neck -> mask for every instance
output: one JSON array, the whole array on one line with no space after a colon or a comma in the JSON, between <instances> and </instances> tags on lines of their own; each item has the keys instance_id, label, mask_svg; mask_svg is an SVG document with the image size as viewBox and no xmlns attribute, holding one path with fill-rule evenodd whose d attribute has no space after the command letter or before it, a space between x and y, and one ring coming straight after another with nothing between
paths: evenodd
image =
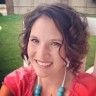
<instances>
[{"instance_id":1,"label":"neck","mask_svg":"<svg viewBox=\"0 0 96 96\"><path fill-rule=\"evenodd\" d=\"M57 91L59 87L60 87L63 80L62 76L63 78L64 76L64 71L63 73L63 77L62 74L59 73L58 78L56 75L52 77L42 78L41 79L42 93L42 95L40 96L57 96ZM64 96L69 96L71 83L73 83L70 81L72 81L74 77L73 74L72 75L70 71L68 71L66 75L66 79L65 82L64 87L66 91L64 92ZM56 77L56 78L55 79L55 77Z\"/></svg>"},{"instance_id":2,"label":"neck","mask_svg":"<svg viewBox=\"0 0 96 96\"><path fill-rule=\"evenodd\" d=\"M41 78L41 85L42 85L42 96L49 96L50 93L50 96L51 96L52 93L52 96L56 96L58 88L60 87L64 78L64 74L65 74L65 72L63 68L59 74L59 72L53 75L51 75L45 78ZM54 95L53 95L54 94Z\"/></svg>"}]
</instances>

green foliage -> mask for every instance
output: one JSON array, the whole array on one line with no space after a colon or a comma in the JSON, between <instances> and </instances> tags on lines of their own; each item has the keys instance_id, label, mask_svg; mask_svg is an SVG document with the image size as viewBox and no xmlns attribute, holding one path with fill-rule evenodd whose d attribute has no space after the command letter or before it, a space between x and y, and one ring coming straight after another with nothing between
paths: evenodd
<instances>
[{"instance_id":1,"label":"green foliage","mask_svg":"<svg viewBox=\"0 0 96 96\"><path fill-rule=\"evenodd\" d=\"M22 62L20 55L19 40L18 38L20 33L21 33L22 29L22 17L17 15L14 15L10 16L1 16L0 19L0 26L2 26L2 30L0 30L0 82L3 80L4 76L13 70L20 66L21 66Z\"/></svg>"},{"instance_id":2,"label":"green foliage","mask_svg":"<svg viewBox=\"0 0 96 96\"><path fill-rule=\"evenodd\" d=\"M90 68L94 63L95 56L96 50L96 36L91 36L89 40L90 47L89 50L87 58L86 67L86 69Z\"/></svg>"}]
</instances>

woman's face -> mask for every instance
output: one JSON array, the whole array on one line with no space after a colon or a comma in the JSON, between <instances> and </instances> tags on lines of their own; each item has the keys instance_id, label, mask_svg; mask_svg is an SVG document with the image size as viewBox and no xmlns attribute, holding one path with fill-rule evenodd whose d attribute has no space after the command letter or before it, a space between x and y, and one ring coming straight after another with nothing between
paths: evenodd
<instances>
[{"instance_id":1,"label":"woman's face","mask_svg":"<svg viewBox=\"0 0 96 96\"><path fill-rule=\"evenodd\" d=\"M58 72L59 74L60 75L61 70L65 70L64 69L65 64L64 61L60 56L61 55L64 59L65 58L64 45L61 44L63 39L61 34L56 27L52 19L51 19L46 16L41 16L43 17L38 18L33 25L31 31L28 44L27 53L28 51L28 56L32 66L34 69L37 75L41 76L42 77L50 76L53 75L57 75ZM60 52L60 54L59 56L59 49L61 45L63 46L61 47Z\"/></svg>"}]
</instances>

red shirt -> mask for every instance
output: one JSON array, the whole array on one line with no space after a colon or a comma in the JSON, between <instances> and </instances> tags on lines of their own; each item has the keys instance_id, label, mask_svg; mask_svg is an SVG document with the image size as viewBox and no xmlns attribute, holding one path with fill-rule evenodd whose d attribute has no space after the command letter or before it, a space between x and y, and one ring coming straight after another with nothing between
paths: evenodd
<instances>
[{"instance_id":1,"label":"red shirt","mask_svg":"<svg viewBox=\"0 0 96 96\"><path fill-rule=\"evenodd\" d=\"M36 80L36 75L33 69L29 67L25 68L26 67L22 67L14 71L5 77L4 82L4 83L14 95L15 96L34 96L32 95L34 91L34 87ZM87 73L83 73L82 75L81 73L77 76L76 76L72 83L72 87L70 89L70 95L68 96L96 96L96 77L93 76Z\"/></svg>"}]
</instances>

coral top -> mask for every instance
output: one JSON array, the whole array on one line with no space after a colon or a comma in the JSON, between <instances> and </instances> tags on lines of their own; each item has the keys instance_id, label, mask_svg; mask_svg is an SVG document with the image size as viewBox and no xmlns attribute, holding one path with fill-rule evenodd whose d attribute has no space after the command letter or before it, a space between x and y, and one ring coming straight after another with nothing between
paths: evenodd
<instances>
[{"instance_id":1,"label":"coral top","mask_svg":"<svg viewBox=\"0 0 96 96\"><path fill-rule=\"evenodd\" d=\"M26 67L28 68L22 67L14 71L8 75L4 78L4 83L10 90L13 94L15 96L33 96L33 93L36 80L36 75L33 69L32 71L32 68L28 67ZM96 96L96 77L93 76L87 73L83 73L85 74L80 74L77 76L75 78L72 83L72 87L70 89L70 95L68 96Z\"/></svg>"}]
</instances>

